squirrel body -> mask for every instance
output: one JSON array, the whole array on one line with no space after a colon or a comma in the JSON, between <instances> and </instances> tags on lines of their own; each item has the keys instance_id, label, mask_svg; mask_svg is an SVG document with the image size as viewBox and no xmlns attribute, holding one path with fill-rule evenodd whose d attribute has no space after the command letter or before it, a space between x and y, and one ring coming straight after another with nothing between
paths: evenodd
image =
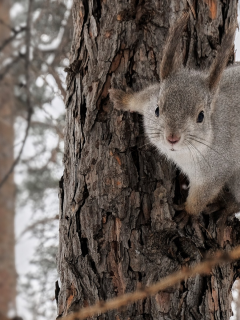
<instances>
[{"instance_id":1,"label":"squirrel body","mask_svg":"<svg viewBox=\"0 0 240 320\"><path fill-rule=\"evenodd\" d=\"M177 41L183 30L188 17L185 15L170 32L160 68L160 83L152 85L139 92L126 92L116 89L110 89L110 98L114 103L115 108L126 111L137 112L143 115L145 132L151 143L171 161L175 163L189 179L189 193L183 209L189 214L197 214L204 210L208 204L212 203L221 192L224 186L228 187L238 203L240 203L240 94L238 94L238 86L240 82L240 64L226 68L233 43L235 28L231 28L224 37L219 51L209 71L200 71L179 67L176 62L176 58L171 53L175 51Z\"/></svg>"}]
</instances>

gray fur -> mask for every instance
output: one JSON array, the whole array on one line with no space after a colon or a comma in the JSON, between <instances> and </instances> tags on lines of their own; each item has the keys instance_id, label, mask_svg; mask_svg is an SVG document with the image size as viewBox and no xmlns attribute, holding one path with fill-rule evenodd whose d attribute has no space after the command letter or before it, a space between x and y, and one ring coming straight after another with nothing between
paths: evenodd
<instances>
[{"instance_id":1,"label":"gray fur","mask_svg":"<svg viewBox=\"0 0 240 320\"><path fill-rule=\"evenodd\" d=\"M185 211L190 214L197 214L204 210L208 204L214 201L222 190L223 186L227 185L235 197L237 202L240 203L240 95L238 91L240 84L240 65L230 67L224 70L227 60L223 58L229 55L229 38L227 46L223 44L219 55L208 73L185 69L173 70L171 74L159 84L153 85L139 92L129 94L119 90L111 89L110 96L117 108L125 110L136 111L144 115L145 133L154 146L171 161L175 163L189 179L190 183L189 194L185 206ZM166 137L173 136L182 136L177 143L171 144ZM202 123L197 122L198 114L204 110L204 119ZM218 70L219 59L223 59L225 65ZM155 114L155 110L159 105L159 118ZM230 33L233 41L234 33L231 28Z\"/></svg>"}]
</instances>

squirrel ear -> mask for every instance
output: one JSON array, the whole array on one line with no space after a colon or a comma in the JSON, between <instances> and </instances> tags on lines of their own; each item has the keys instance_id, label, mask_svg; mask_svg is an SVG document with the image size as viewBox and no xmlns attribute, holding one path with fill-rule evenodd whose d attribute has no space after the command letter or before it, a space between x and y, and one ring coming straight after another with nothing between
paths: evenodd
<instances>
[{"instance_id":1,"label":"squirrel ear","mask_svg":"<svg viewBox=\"0 0 240 320\"><path fill-rule=\"evenodd\" d=\"M119 110L135 112L139 112L135 103L134 102L134 94L132 90L127 92L117 89L109 89L110 100L114 103L114 108L115 108Z\"/></svg>"},{"instance_id":2,"label":"squirrel ear","mask_svg":"<svg viewBox=\"0 0 240 320\"><path fill-rule=\"evenodd\" d=\"M228 30L223 37L222 42L220 49L219 49L216 57L210 68L210 71L207 80L210 91L215 91L217 88L224 70L225 69L228 62L230 56L233 51L234 41L236 26L237 25L232 25Z\"/></svg>"},{"instance_id":3,"label":"squirrel ear","mask_svg":"<svg viewBox=\"0 0 240 320\"><path fill-rule=\"evenodd\" d=\"M176 71L179 65L179 64L176 58L176 49L179 43L179 40L182 35L183 31L185 28L189 18L189 12L184 11L184 13L178 20L174 26L170 28L169 34L168 37L163 54L163 56L160 67L160 79L163 80L167 78L172 72Z\"/></svg>"}]
</instances>

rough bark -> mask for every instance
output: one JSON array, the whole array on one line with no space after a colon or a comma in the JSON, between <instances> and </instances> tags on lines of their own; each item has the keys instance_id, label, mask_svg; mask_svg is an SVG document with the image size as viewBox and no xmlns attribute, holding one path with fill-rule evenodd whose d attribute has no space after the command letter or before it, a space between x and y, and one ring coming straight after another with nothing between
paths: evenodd
<instances>
[{"instance_id":1,"label":"rough bark","mask_svg":"<svg viewBox=\"0 0 240 320\"><path fill-rule=\"evenodd\" d=\"M232 216L214 214L198 217L197 221L190 221L184 226L177 222L173 204L184 197L181 180L176 170L148 145L144 137L141 116L113 110L108 94L110 86L121 88L127 86L136 91L159 80L159 65L168 30L184 9L191 10L191 18L179 48L179 59L183 59L183 63L191 67L208 68L216 54L216 50L229 23L236 20L237 10L237 1L160 1L154 0L144 1L76 0L73 9L74 34L67 80L66 118L64 172L60 185L60 238L58 264L61 282L61 288L58 298L58 315L64 315L78 308L134 290L140 285L148 285L186 265L193 265L202 260L206 252L213 252L220 247L227 250L239 243L239 222ZM231 314L230 293L233 282L238 275L238 264L232 264L214 268L210 276L198 276L145 300L134 304L122 310L110 311L93 319L189 319L229 319Z\"/></svg>"},{"instance_id":2,"label":"rough bark","mask_svg":"<svg viewBox=\"0 0 240 320\"><path fill-rule=\"evenodd\" d=\"M15 308L16 286L15 255L14 249L15 243L14 234L15 190L13 178L13 173L0 189L0 293L0 314L6 316L10 308ZM4 178L14 160L13 149L14 140L13 111L13 83L10 75L6 75L0 84L0 157L0 182ZM3 24L10 25L9 14L10 5L8 0L2 0L0 3L0 17L1 21L0 28L0 43L4 43L10 36L10 29ZM2 58L11 52L9 46L5 48L0 57L0 64Z\"/></svg>"}]
</instances>

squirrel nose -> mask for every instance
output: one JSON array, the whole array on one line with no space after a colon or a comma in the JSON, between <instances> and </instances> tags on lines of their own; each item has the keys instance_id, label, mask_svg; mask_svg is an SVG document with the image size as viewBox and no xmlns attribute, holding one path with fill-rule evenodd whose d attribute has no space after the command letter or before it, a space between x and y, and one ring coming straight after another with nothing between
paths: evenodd
<instances>
[{"instance_id":1,"label":"squirrel nose","mask_svg":"<svg viewBox=\"0 0 240 320\"><path fill-rule=\"evenodd\" d=\"M171 144L175 144L180 140L181 136L180 136L171 135L167 137L168 142Z\"/></svg>"}]
</instances>

